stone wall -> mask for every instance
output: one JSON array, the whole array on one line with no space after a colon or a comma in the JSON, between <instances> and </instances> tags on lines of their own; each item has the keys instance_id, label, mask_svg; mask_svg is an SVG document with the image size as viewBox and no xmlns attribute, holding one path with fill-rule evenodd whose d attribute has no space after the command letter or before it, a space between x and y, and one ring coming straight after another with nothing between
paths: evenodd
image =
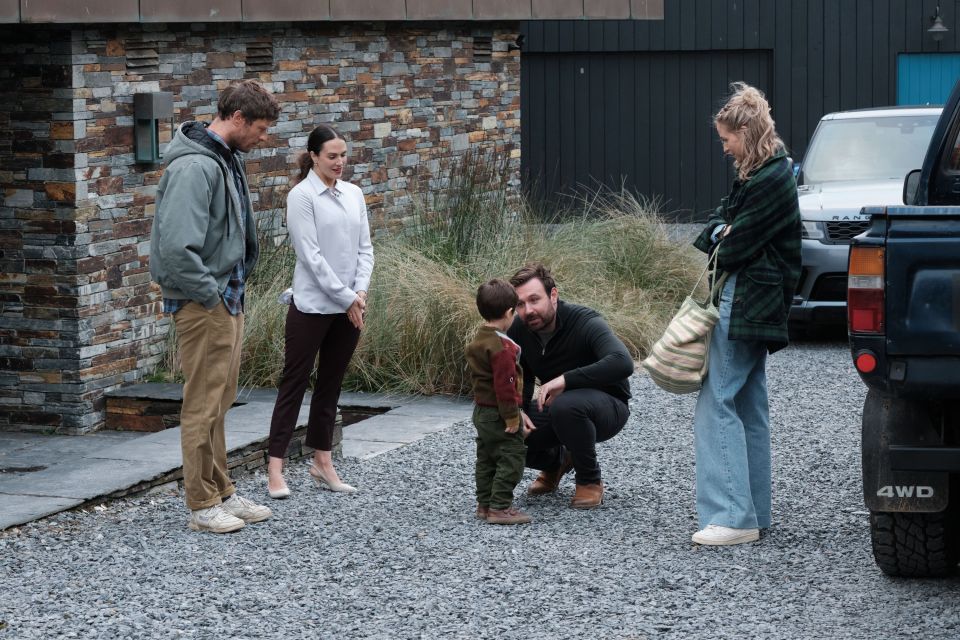
<instances>
[{"instance_id":1,"label":"stone wall","mask_svg":"<svg viewBox=\"0 0 960 640\"><path fill-rule=\"evenodd\" d=\"M80 328L81 288L77 262L84 252L75 245L78 232L76 217L75 134L72 80L73 59L70 32L62 29L44 29L41 37L32 37L23 30L7 29L2 34L0 74L0 428L48 429L81 430L94 424L77 407L93 408L79 382L77 367L85 341Z\"/></svg>"},{"instance_id":2,"label":"stone wall","mask_svg":"<svg viewBox=\"0 0 960 640\"><path fill-rule=\"evenodd\" d=\"M176 116L161 126L161 141L167 140L180 120L213 118L217 93L235 79L256 78L277 95L284 110L266 145L248 154L247 165L256 207L267 223L279 219L294 161L315 124L332 123L350 140L353 166L348 178L363 188L377 231L402 226L411 213L412 197L435 184L444 167L470 149L487 148L507 155L518 171L520 150L519 53L515 51L516 23L360 23L120 25L68 29L25 25L0 28L0 267L0 429L38 429L77 433L100 427L104 418L103 392L152 372L162 358L169 321L160 315L159 293L149 279L149 234L160 167L134 163L132 97L139 92L172 91Z\"/></svg>"}]
</instances>

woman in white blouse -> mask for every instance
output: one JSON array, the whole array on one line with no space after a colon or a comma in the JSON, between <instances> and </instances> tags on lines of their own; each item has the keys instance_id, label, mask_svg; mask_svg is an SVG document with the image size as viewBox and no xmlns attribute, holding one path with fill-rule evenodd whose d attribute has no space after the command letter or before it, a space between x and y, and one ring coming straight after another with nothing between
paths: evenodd
<instances>
[{"instance_id":1,"label":"woman in white blouse","mask_svg":"<svg viewBox=\"0 0 960 640\"><path fill-rule=\"evenodd\" d=\"M308 471L320 487L336 492L354 492L355 488L342 482L333 466L331 452L337 405L344 375L363 328L368 288L374 261L365 201L360 188L340 179L347 160L347 143L333 128L320 124L308 137L307 150L299 159L300 174L287 199L287 227L297 258L293 281L292 299L286 320L284 368L273 413L269 440L268 491L272 498L286 498L290 493L282 474L284 458L296 424L304 394L314 367L318 367L307 426L306 445L316 449Z\"/></svg>"}]
</instances>

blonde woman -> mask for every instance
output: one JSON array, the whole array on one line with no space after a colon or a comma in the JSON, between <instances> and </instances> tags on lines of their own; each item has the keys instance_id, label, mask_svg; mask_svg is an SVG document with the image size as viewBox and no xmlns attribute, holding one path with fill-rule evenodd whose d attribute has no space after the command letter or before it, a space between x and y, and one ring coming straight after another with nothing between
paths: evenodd
<instances>
[{"instance_id":1,"label":"blonde woman","mask_svg":"<svg viewBox=\"0 0 960 640\"><path fill-rule=\"evenodd\" d=\"M268 493L273 499L287 498L289 490L282 474L284 457L293 433L310 374L317 369L308 422L305 443L316 450L308 472L321 488L336 492L351 493L357 489L341 481L333 465L331 450L338 401L343 378L363 328L367 296L374 260L364 197L359 187L341 179L347 160L347 143L331 126L319 125L308 136L307 151L300 156L300 174L287 199L287 222L289 235L297 257L293 280L292 297L286 320L284 369L272 418L268 449Z\"/></svg>"},{"instance_id":2,"label":"blonde woman","mask_svg":"<svg viewBox=\"0 0 960 640\"><path fill-rule=\"evenodd\" d=\"M708 372L695 411L696 499L700 530L691 537L696 544L729 545L759 540L759 530L771 525L771 483L770 438L765 368L766 356L788 345L787 318L801 266L801 229L797 193L791 163L777 134L768 102L760 91L744 83L735 83L730 97L713 119L725 153L732 156L737 175L729 195L722 201L693 245L708 254L716 249L718 270L729 274L720 296L720 319L711 336Z\"/></svg>"}]
</instances>

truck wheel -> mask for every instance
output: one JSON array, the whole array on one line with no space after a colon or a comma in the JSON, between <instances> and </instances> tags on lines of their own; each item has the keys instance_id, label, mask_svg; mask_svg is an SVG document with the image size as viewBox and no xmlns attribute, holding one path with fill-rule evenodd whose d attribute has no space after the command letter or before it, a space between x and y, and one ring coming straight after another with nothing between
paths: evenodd
<instances>
[{"instance_id":1,"label":"truck wheel","mask_svg":"<svg viewBox=\"0 0 960 640\"><path fill-rule=\"evenodd\" d=\"M884 573L891 576L908 577L938 577L952 574L957 566L960 544L957 539L956 519L948 511L935 513L916 513L872 512L870 518L873 553L877 564Z\"/></svg>"}]
</instances>

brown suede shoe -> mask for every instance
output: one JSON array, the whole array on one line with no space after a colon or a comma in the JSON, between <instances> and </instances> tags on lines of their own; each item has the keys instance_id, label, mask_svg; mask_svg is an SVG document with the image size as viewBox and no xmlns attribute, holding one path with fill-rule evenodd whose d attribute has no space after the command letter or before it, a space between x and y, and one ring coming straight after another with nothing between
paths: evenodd
<instances>
[{"instance_id":1,"label":"brown suede shoe","mask_svg":"<svg viewBox=\"0 0 960 640\"><path fill-rule=\"evenodd\" d=\"M577 484L574 497L571 502L571 507L581 509L590 509L601 505L604 492L603 482L594 484Z\"/></svg>"},{"instance_id":2,"label":"brown suede shoe","mask_svg":"<svg viewBox=\"0 0 960 640\"><path fill-rule=\"evenodd\" d=\"M491 524L500 524L509 525L530 523L532 520L531 516L522 511L511 506L505 509L489 509L486 521Z\"/></svg>"},{"instance_id":3,"label":"brown suede shoe","mask_svg":"<svg viewBox=\"0 0 960 640\"><path fill-rule=\"evenodd\" d=\"M559 469L552 471L542 471L528 489L528 495L533 496L537 496L542 495L556 491L563 476L573 469L573 465L572 456L568 453Z\"/></svg>"},{"instance_id":4,"label":"brown suede shoe","mask_svg":"<svg viewBox=\"0 0 960 640\"><path fill-rule=\"evenodd\" d=\"M478 504L476 508L475 517L479 520L486 520L489 513L489 506L480 505Z\"/></svg>"}]
</instances>

